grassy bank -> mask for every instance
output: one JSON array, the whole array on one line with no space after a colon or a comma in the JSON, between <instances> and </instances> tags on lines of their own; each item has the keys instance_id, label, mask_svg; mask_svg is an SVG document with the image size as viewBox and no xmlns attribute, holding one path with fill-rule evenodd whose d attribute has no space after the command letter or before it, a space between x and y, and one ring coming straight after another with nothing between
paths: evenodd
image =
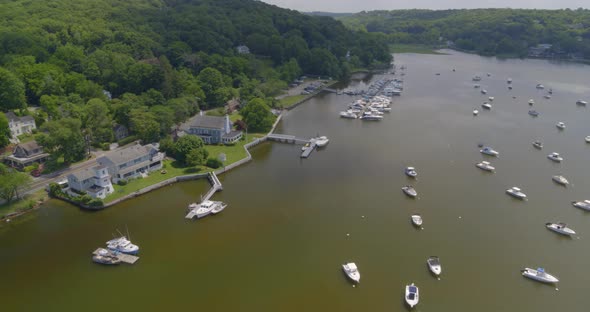
<instances>
[{"instance_id":1,"label":"grassy bank","mask_svg":"<svg viewBox=\"0 0 590 312\"><path fill-rule=\"evenodd\" d=\"M5 216L9 214L22 211L33 208L39 201L43 201L47 198L47 194L44 190L40 190L34 193L25 195L23 198L6 204L0 205L0 217Z\"/></svg>"},{"instance_id":2,"label":"grassy bank","mask_svg":"<svg viewBox=\"0 0 590 312\"><path fill-rule=\"evenodd\" d=\"M441 53L436 51L433 47L425 45L417 44L393 44L395 45L390 45L390 51L393 53L409 53L426 54L430 54L443 55L446 53Z\"/></svg>"},{"instance_id":3,"label":"grassy bank","mask_svg":"<svg viewBox=\"0 0 590 312\"><path fill-rule=\"evenodd\" d=\"M287 96L279 100L278 105L279 108L286 108L304 99L310 95L294 95L292 96Z\"/></svg>"}]
</instances>

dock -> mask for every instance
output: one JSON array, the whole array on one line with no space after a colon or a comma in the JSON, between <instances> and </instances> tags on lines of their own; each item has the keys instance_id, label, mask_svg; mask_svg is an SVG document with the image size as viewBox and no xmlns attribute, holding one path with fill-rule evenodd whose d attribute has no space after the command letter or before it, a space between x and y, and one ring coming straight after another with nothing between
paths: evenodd
<instances>
[{"instance_id":1,"label":"dock","mask_svg":"<svg viewBox=\"0 0 590 312\"><path fill-rule=\"evenodd\" d=\"M138 256L130 255L122 253L116 253L116 255L121 261L121 262L129 264L135 264L139 259L139 257ZM99 255L99 251L105 248L98 248L91 254L95 255Z\"/></svg>"},{"instance_id":2,"label":"dock","mask_svg":"<svg viewBox=\"0 0 590 312\"><path fill-rule=\"evenodd\" d=\"M205 201L210 199L217 191L222 191L223 187L217 176L214 172L210 172L208 178L208 179L212 186L206 194L202 197L201 201ZM191 209L185 217L187 219L193 219L196 215L196 209Z\"/></svg>"},{"instance_id":3,"label":"dock","mask_svg":"<svg viewBox=\"0 0 590 312\"><path fill-rule=\"evenodd\" d=\"M301 154L301 158L308 158L316 147L317 147L316 143L310 143L309 146L304 147L304 148Z\"/></svg>"},{"instance_id":4,"label":"dock","mask_svg":"<svg viewBox=\"0 0 590 312\"><path fill-rule=\"evenodd\" d=\"M300 144L305 144L310 143L310 139L300 138L292 135L278 134L270 134L267 136L267 140L281 142L281 143Z\"/></svg>"}]
</instances>

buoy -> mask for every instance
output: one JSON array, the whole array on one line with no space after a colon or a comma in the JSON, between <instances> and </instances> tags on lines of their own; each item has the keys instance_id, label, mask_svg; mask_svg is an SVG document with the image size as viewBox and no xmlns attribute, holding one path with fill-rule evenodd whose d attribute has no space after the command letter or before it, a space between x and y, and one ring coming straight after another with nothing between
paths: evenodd
<instances>
[{"instance_id":1,"label":"buoy","mask_svg":"<svg viewBox=\"0 0 590 312\"><path fill-rule=\"evenodd\" d=\"M463 217L459 216L459 220L460 219Z\"/></svg>"},{"instance_id":2,"label":"buoy","mask_svg":"<svg viewBox=\"0 0 590 312\"><path fill-rule=\"evenodd\" d=\"M351 235L348 233L345 235L348 237Z\"/></svg>"},{"instance_id":3,"label":"buoy","mask_svg":"<svg viewBox=\"0 0 590 312\"><path fill-rule=\"evenodd\" d=\"M363 216L360 217L365 218L364 214Z\"/></svg>"},{"instance_id":4,"label":"buoy","mask_svg":"<svg viewBox=\"0 0 590 312\"><path fill-rule=\"evenodd\" d=\"M352 286L353 288L357 286L353 284Z\"/></svg>"}]
</instances>

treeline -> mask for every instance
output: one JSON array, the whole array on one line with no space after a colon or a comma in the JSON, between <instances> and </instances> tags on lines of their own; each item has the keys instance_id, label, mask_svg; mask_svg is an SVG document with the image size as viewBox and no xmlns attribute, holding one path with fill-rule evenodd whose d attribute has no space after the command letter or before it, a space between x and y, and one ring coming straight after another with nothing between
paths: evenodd
<instances>
[{"instance_id":1,"label":"treeline","mask_svg":"<svg viewBox=\"0 0 590 312\"><path fill-rule=\"evenodd\" d=\"M366 31L372 33L383 33L390 43L445 45L447 40L451 41L459 48L487 55L497 55L502 54L520 56L526 56L529 47L544 43L553 44L553 51L563 54L571 54L590 59L590 10L585 9L569 10L479 9L472 10L406 10L362 12L354 15L338 18L352 29Z\"/></svg>"},{"instance_id":2,"label":"treeline","mask_svg":"<svg viewBox=\"0 0 590 312\"><path fill-rule=\"evenodd\" d=\"M251 0L58 0L36 1L17 0L0 2L0 111L16 110L20 114L34 114L38 126L49 135L40 138L49 150L64 149L66 154L75 151L67 160L72 161L83 155L82 136L96 144L113 141L112 125L116 123L128 127L134 135L148 142L156 141L167 134L173 125L185 120L199 110L221 106L234 97L246 102L259 97L272 106L272 97L286 87L288 82L305 73L339 78L348 75L350 69L391 61L387 46L376 35L348 30L339 22L327 17L314 17ZM252 54L239 54L235 48L240 45L248 46ZM67 147L63 146L69 137L77 138ZM33 113L26 106L36 106L40 108Z\"/></svg>"}]
</instances>

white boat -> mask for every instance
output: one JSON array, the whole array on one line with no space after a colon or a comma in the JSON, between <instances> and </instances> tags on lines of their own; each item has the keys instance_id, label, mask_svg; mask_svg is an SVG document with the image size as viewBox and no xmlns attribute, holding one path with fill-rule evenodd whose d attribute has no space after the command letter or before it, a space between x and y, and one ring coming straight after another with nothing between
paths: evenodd
<instances>
[{"instance_id":1,"label":"white boat","mask_svg":"<svg viewBox=\"0 0 590 312\"><path fill-rule=\"evenodd\" d=\"M417 192L416 191L413 187L408 185L409 186L406 186L402 187L402 191L408 196L414 198L417 196Z\"/></svg>"},{"instance_id":2,"label":"white boat","mask_svg":"<svg viewBox=\"0 0 590 312\"><path fill-rule=\"evenodd\" d=\"M586 143L590 143L590 136L586 136L585 139Z\"/></svg>"},{"instance_id":3,"label":"white boat","mask_svg":"<svg viewBox=\"0 0 590 312\"><path fill-rule=\"evenodd\" d=\"M524 268L526 269L521 270L522 275L528 278L538 281L546 283L556 283L560 281L555 277L545 272L546 271L542 268L533 269L529 268Z\"/></svg>"},{"instance_id":4,"label":"white boat","mask_svg":"<svg viewBox=\"0 0 590 312\"><path fill-rule=\"evenodd\" d=\"M545 87L541 84L537 84L536 87L538 89L544 89Z\"/></svg>"},{"instance_id":5,"label":"white boat","mask_svg":"<svg viewBox=\"0 0 590 312\"><path fill-rule=\"evenodd\" d=\"M483 89L480 91L482 94L487 94L487 90Z\"/></svg>"},{"instance_id":6,"label":"white boat","mask_svg":"<svg viewBox=\"0 0 590 312\"><path fill-rule=\"evenodd\" d=\"M495 167L491 166L491 164L490 163L486 161L482 161L482 162L476 164L476 168L477 167L485 171L493 172L495 169Z\"/></svg>"},{"instance_id":7,"label":"white boat","mask_svg":"<svg viewBox=\"0 0 590 312\"><path fill-rule=\"evenodd\" d=\"M493 101L495 98L491 96L487 99L489 99L489 101Z\"/></svg>"},{"instance_id":8,"label":"white boat","mask_svg":"<svg viewBox=\"0 0 590 312\"><path fill-rule=\"evenodd\" d=\"M348 111L343 111L338 115L343 118L354 119L358 118L356 114L351 110L346 110Z\"/></svg>"},{"instance_id":9,"label":"white boat","mask_svg":"<svg viewBox=\"0 0 590 312\"><path fill-rule=\"evenodd\" d=\"M530 110L529 109L528 114L534 117L536 117L540 114L535 110Z\"/></svg>"},{"instance_id":10,"label":"white boat","mask_svg":"<svg viewBox=\"0 0 590 312\"><path fill-rule=\"evenodd\" d=\"M543 147L543 146L542 142L537 140L538 141L535 141L532 143L534 147L538 149L542 149Z\"/></svg>"},{"instance_id":11,"label":"white boat","mask_svg":"<svg viewBox=\"0 0 590 312\"><path fill-rule=\"evenodd\" d=\"M475 76L471 79L474 81L481 81L482 78L479 76Z\"/></svg>"},{"instance_id":12,"label":"white boat","mask_svg":"<svg viewBox=\"0 0 590 312\"><path fill-rule=\"evenodd\" d=\"M311 143L315 143L317 147L322 147L326 146L329 142L329 139L325 136L317 136L319 137L312 138L310 139Z\"/></svg>"},{"instance_id":13,"label":"white boat","mask_svg":"<svg viewBox=\"0 0 590 312\"><path fill-rule=\"evenodd\" d=\"M412 308L418 304L419 302L419 291L418 287L414 285L414 283L410 284L412 285L406 285L405 294L405 300L408 305Z\"/></svg>"},{"instance_id":14,"label":"white boat","mask_svg":"<svg viewBox=\"0 0 590 312\"><path fill-rule=\"evenodd\" d=\"M577 234L576 233L576 232L570 228L567 227L567 224L561 222L557 223L551 223L549 222L545 224L548 229L560 234L569 236Z\"/></svg>"},{"instance_id":15,"label":"white boat","mask_svg":"<svg viewBox=\"0 0 590 312\"><path fill-rule=\"evenodd\" d=\"M546 99L551 99L551 95L548 94L543 97Z\"/></svg>"},{"instance_id":16,"label":"white boat","mask_svg":"<svg viewBox=\"0 0 590 312\"><path fill-rule=\"evenodd\" d=\"M311 143L307 142L309 143L305 143L302 147L301 150L304 151L310 147L311 145Z\"/></svg>"},{"instance_id":17,"label":"white boat","mask_svg":"<svg viewBox=\"0 0 590 312\"><path fill-rule=\"evenodd\" d=\"M352 263L347 263L342 265L343 270L349 279L356 283L360 283L360 274L357 267L355 263L351 262Z\"/></svg>"},{"instance_id":18,"label":"white boat","mask_svg":"<svg viewBox=\"0 0 590 312\"><path fill-rule=\"evenodd\" d=\"M199 204L192 203L189 207L189 209L194 210L197 217L197 218L201 218L206 216L210 214L215 207L217 203L209 200L206 200Z\"/></svg>"},{"instance_id":19,"label":"white boat","mask_svg":"<svg viewBox=\"0 0 590 312\"><path fill-rule=\"evenodd\" d=\"M483 147L480 151L480 153L485 154L491 156L496 156L496 158L499 154L498 152L494 150L490 147Z\"/></svg>"},{"instance_id":20,"label":"white boat","mask_svg":"<svg viewBox=\"0 0 590 312\"><path fill-rule=\"evenodd\" d=\"M435 256L432 256L427 259L427 262L429 269L434 275L439 276L442 272L442 268L440 262L439 257Z\"/></svg>"},{"instance_id":21,"label":"white boat","mask_svg":"<svg viewBox=\"0 0 590 312\"><path fill-rule=\"evenodd\" d=\"M405 170L405 174L410 177L414 178L417 177L417 173L414 167L407 167Z\"/></svg>"},{"instance_id":22,"label":"white boat","mask_svg":"<svg viewBox=\"0 0 590 312\"><path fill-rule=\"evenodd\" d=\"M516 187L509 188L511 189L506 190L506 193L518 199L525 199L527 198L526 194L523 193L520 188Z\"/></svg>"},{"instance_id":23,"label":"white boat","mask_svg":"<svg viewBox=\"0 0 590 312\"><path fill-rule=\"evenodd\" d=\"M479 112L476 108L474 111L473 109L473 115L476 116L477 116Z\"/></svg>"},{"instance_id":24,"label":"white boat","mask_svg":"<svg viewBox=\"0 0 590 312\"><path fill-rule=\"evenodd\" d=\"M383 119L383 116L374 114L372 112L368 111L366 112L364 112L360 119L364 120L373 121L379 121Z\"/></svg>"},{"instance_id":25,"label":"white boat","mask_svg":"<svg viewBox=\"0 0 590 312\"><path fill-rule=\"evenodd\" d=\"M556 125L557 128L561 130L565 129L566 127L564 123L562 122L558 122Z\"/></svg>"},{"instance_id":26,"label":"white boat","mask_svg":"<svg viewBox=\"0 0 590 312\"><path fill-rule=\"evenodd\" d=\"M477 89L478 88L480 88L480 85L478 84L474 84L473 87Z\"/></svg>"},{"instance_id":27,"label":"white boat","mask_svg":"<svg viewBox=\"0 0 590 312\"><path fill-rule=\"evenodd\" d=\"M588 102L580 99L581 100L577 100L576 103L576 104L584 106L586 106Z\"/></svg>"},{"instance_id":28,"label":"white boat","mask_svg":"<svg viewBox=\"0 0 590 312\"><path fill-rule=\"evenodd\" d=\"M106 242L107 248L110 250L133 255L138 254L139 250L138 246L131 243L125 236L122 236L117 238L110 240Z\"/></svg>"},{"instance_id":29,"label":"white boat","mask_svg":"<svg viewBox=\"0 0 590 312\"><path fill-rule=\"evenodd\" d=\"M411 220L414 225L418 227L420 227L422 225L423 221L420 214L414 214L412 215L411 216Z\"/></svg>"},{"instance_id":30,"label":"white boat","mask_svg":"<svg viewBox=\"0 0 590 312\"><path fill-rule=\"evenodd\" d=\"M563 157L558 153L554 152L546 156L549 157L547 158L556 162L559 162L563 161Z\"/></svg>"},{"instance_id":31,"label":"white boat","mask_svg":"<svg viewBox=\"0 0 590 312\"><path fill-rule=\"evenodd\" d=\"M572 204L574 207L589 211L590 211L590 200L586 200L582 201L577 201L579 202L573 201Z\"/></svg>"},{"instance_id":32,"label":"white boat","mask_svg":"<svg viewBox=\"0 0 590 312\"><path fill-rule=\"evenodd\" d=\"M214 214L214 215L219 213L225 209L228 205L222 202L217 202L217 203L212 210L211 213Z\"/></svg>"},{"instance_id":33,"label":"white boat","mask_svg":"<svg viewBox=\"0 0 590 312\"><path fill-rule=\"evenodd\" d=\"M528 103L529 105L533 105L534 104L534 100L533 99L529 99Z\"/></svg>"},{"instance_id":34,"label":"white boat","mask_svg":"<svg viewBox=\"0 0 590 312\"><path fill-rule=\"evenodd\" d=\"M553 181L561 185L566 186L569 184L569 181L564 177L560 175L555 175L557 176L553 176L552 179Z\"/></svg>"},{"instance_id":35,"label":"white boat","mask_svg":"<svg viewBox=\"0 0 590 312\"><path fill-rule=\"evenodd\" d=\"M482 105L483 108L486 109L491 110L492 106L490 103L484 102Z\"/></svg>"}]
</instances>

